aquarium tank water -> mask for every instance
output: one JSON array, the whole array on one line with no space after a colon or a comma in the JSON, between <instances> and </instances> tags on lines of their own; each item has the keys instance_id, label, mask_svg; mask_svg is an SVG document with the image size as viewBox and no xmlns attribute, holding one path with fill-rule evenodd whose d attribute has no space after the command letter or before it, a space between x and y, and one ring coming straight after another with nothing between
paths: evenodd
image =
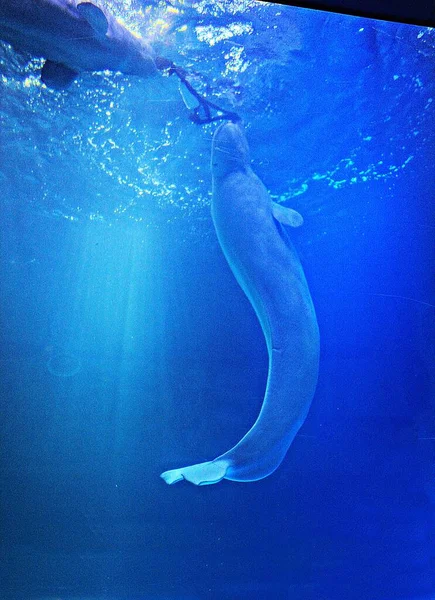
<instances>
[{"instance_id":1,"label":"aquarium tank water","mask_svg":"<svg viewBox=\"0 0 435 600\"><path fill-rule=\"evenodd\" d=\"M246 0L175 2L135 0L101 0L97 5L69 0L0 0L0 600L434 600L435 594L435 348L434 293L435 29Z\"/></svg>"}]
</instances>

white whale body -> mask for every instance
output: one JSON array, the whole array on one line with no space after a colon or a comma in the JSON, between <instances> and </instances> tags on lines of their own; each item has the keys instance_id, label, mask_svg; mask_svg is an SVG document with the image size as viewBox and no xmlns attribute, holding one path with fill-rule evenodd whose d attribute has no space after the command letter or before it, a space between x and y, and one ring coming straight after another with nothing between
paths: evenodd
<instances>
[{"instance_id":1,"label":"white whale body","mask_svg":"<svg viewBox=\"0 0 435 600\"><path fill-rule=\"evenodd\" d=\"M112 16L90 2L77 2L73 0L0 0L0 39L9 43L18 51L24 51L46 59L41 74L41 79L47 86L58 89L68 87L79 73L108 70L121 72L142 77L148 77L158 72L157 64L159 60L150 45L143 39L132 34Z\"/></svg>"},{"instance_id":2,"label":"white whale body","mask_svg":"<svg viewBox=\"0 0 435 600\"><path fill-rule=\"evenodd\" d=\"M232 448L213 460L164 472L161 476L169 485L185 479L196 485L214 484L224 479L244 482L262 479L272 473L281 463L289 447L307 415L317 384L319 356L319 333L315 312L306 280L297 254L281 223L295 227L302 225L302 217L296 212L273 203L264 185L250 167L249 148L241 125L229 122L222 125L215 132L212 151L212 166L213 184L212 217L220 244L233 273L255 310L266 340L269 358L269 368L265 395L259 416L247 434Z\"/></svg>"}]
</instances>

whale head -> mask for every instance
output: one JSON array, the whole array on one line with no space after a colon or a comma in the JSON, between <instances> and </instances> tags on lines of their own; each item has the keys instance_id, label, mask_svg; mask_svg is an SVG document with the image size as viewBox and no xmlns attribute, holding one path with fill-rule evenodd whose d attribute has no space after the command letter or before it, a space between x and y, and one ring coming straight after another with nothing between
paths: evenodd
<instances>
[{"instance_id":1,"label":"whale head","mask_svg":"<svg viewBox=\"0 0 435 600\"><path fill-rule=\"evenodd\" d=\"M240 171L245 171L250 168L250 157L249 148L242 126L237 123L227 122L218 127L214 134L212 146L211 165L213 176L220 178L224 177L233 172Z\"/></svg>"}]
</instances>

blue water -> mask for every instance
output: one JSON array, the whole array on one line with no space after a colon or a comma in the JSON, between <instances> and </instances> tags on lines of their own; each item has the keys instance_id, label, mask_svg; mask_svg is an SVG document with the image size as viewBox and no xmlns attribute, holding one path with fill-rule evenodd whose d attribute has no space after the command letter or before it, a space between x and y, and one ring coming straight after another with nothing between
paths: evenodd
<instances>
[{"instance_id":1,"label":"blue water","mask_svg":"<svg viewBox=\"0 0 435 600\"><path fill-rule=\"evenodd\" d=\"M435 36L432 30L271 5L202 3L178 16L157 4L140 14L140 2L106 2L107 6L154 44L158 51L196 74L192 81L203 94L243 117L255 168L274 198L303 213L305 225L292 234L310 286L321 333L320 377L310 414L278 471L255 484L227 482L200 488L181 483L169 488L158 476L164 470L213 458L238 442L259 414L267 373L267 353L260 325L222 256L210 217L211 178L209 163L213 124L200 127L191 122L174 79L159 77L151 81L111 73L82 75L67 92L54 92L39 84L40 59L18 54L8 44L0 44L0 182L1 198L0 349L1 478L0 483L0 597L5 600L59 599L248 600L417 600L435 598L435 475L434 174Z\"/></svg>"}]
</instances>

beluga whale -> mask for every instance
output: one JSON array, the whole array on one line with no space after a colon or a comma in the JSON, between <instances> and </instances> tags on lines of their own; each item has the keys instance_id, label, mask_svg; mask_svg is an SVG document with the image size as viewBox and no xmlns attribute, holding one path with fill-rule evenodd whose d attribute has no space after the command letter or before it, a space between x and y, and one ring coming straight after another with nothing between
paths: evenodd
<instances>
[{"instance_id":1,"label":"beluga whale","mask_svg":"<svg viewBox=\"0 0 435 600\"><path fill-rule=\"evenodd\" d=\"M91 2L79 2L72 0L0 0L0 39L10 44L15 50L28 52L33 55L45 59L40 78L49 88L62 89L68 87L80 73L109 70L146 78L169 66L169 61L157 56L151 46L143 39L133 34L120 23L114 17Z\"/></svg>"},{"instance_id":2,"label":"beluga whale","mask_svg":"<svg viewBox=\"0 0 435 600\"><path fill-rule=\"evenodd\" d=\"M249 147L241 123L227 121L215 131L212 147L212 218L220 245L234 275L256 312L267 344L269 366L265 395L258 418L243 438L233 447L213 460L166 471L160 475L168 485L184 480L197 485L215 484L224 479L240 482L256 481L268 476L278 468L307 415L317 385L319 358L319 330L311 296L300 261L286 229L302 225L302 216L295 211L273 202L265 186L251 168Z\"/></svg>"}]
</instances>

